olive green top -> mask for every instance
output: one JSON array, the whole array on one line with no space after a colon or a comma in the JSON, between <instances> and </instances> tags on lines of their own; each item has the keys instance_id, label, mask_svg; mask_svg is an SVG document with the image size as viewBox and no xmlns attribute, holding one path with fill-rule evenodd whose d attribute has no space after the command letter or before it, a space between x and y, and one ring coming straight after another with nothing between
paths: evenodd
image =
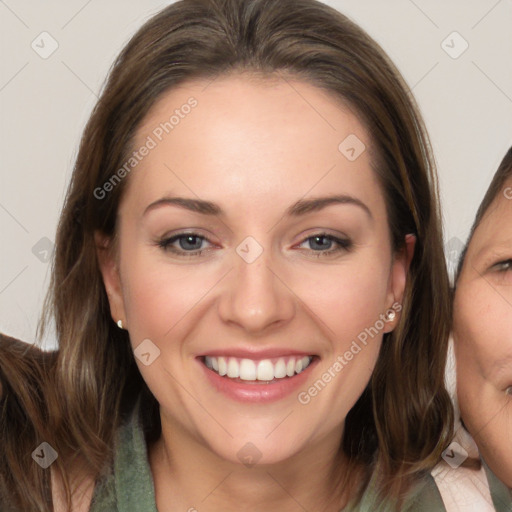
<instances>
[{"instance_id":1,"label":"olive green top","mask_svg":"<svg viewBox=\"0 0 512 512\"><path fill-rule=\"evenodd\" d=\"M512 512L512 490L510 489L494 475L484 461L483 463L487 477L491 496L496 512Z\"/></svg>"},{"instance_id":2,"label":"olive green top","mask_svg":"<svg viewBox=\"0 0 512 512\"><path fill-rule=\"evenodd\" d=\"M139 401L128 420L120 427L117 435L115 457L113 470L110 475L98 482L95 488L91 505L90 512L157 512L153 481L147 455L147 449L143 430L139 415ZM446 511L433 477L429 475L412 490L407 498L403 511L418 512L441 512ZM356 511L361 512L391 512L395 510L389 503L385 503L378 499L375 491L374 478L372 478L365 492L361 502L356 506L347 506L342 512Z\"/></svg>"}]
</instances>

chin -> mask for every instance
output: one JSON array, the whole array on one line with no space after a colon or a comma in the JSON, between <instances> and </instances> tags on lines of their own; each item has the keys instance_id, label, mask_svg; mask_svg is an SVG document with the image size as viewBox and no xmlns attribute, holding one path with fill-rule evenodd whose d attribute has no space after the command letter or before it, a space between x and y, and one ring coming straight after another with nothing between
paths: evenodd
<instances>
[{"instance_id":1,"label":"chin","mask_svg":"<svg viewBox=\"0 0 512 512\"><path fill-rule=\"evenodd\" d=\"M231 440L228 445L218 446L214 446L210 445L210 450L223 459L235 464L240 464L249 467L267 465L275 465L283 462L291 458L299 452L300 448L296 443L290 442L293 440L288 434L286 440L278 437L271 441L263 436L253 437L245 435Z\"/></svg>"}]
</instances>

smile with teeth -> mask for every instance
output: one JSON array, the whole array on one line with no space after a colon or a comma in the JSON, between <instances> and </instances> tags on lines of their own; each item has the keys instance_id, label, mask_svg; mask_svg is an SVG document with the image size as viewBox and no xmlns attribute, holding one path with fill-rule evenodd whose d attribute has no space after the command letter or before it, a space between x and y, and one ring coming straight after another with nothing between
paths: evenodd
<instances>
[{"instance_id":1,"label":"smile with teeth","mask_svg":"<svg viewBox=\"0 0 512 512\"><path fill-rule=\"evenodd\" d=\"M310 364L313 358L312 356L291 356L272 359L255 360L241 358L204 356L204 363L208 368L222 376L233 379L238 379L246 381L269 381L291 377L304 371Z\"/></svg>"}]
</instances>

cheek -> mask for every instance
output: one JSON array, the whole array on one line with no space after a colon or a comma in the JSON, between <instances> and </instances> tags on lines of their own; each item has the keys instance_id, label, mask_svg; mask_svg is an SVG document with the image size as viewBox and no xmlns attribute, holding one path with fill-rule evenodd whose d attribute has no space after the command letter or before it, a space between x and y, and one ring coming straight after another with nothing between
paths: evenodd
<instances>
[{"instance_id":1,"label":"cheek","mask_svg":"<svg viewBox=\"0 0 512 512\"><path fill-rule=\"evenodd\" d=\"M381 323L380 316L385 311L388 276L383 269L370 268L362 265L343 267L318 269L315 277L307 276L295 280L293 288L304 303L325 323L327 336L341 344L348 339L353 337L363 330L372 326L377 322Z\"/></svg>"},{"instance_id":2,"label":"cheek","mask_svg":"<svg viewBox=\"0 0 512 512\"><path fill-rule=\"evenodd\" d=\"M361 252L359 256L342 263L302 262L278 261L269 263L277 277L267 281L267 286L255 289L262 294L257 300L264 300L267 294L275 294L279 299L275 304L289 303L295 312L290 324L283 327L283 333L292 333L297 329L306 329L309 335L319 339L318 350L323 356L326 370L335 362L338 355L343 356L343 370L332 389L343 386L345 391L339 394L339 400L347 402L347 394L355 399L365 386L375 365L385 324L382 319L386 306L390 273L390 259L382 256L382 252L376 247ZM237 275L238 268L232 260L206 261L202 263L171 263L165 255L127 242L122 249L121 270L126 316L132 345L135 349L143 340L149 339L157 346L162 356L157 365L148 368L138 365L147 382L156 379L156 369L163 365L175 374L182 371L180 365L186 360L192 360L199 344L202 348L213 330L218 333L229 328L219 315L219 304L224 304L223 311L232 312L231 297L241 297L240 280ZM268 275L269 271L266 267L258 271ZM162 385L155 380L154 389ZM231 319L228 314L224 321Z\"/></svg>"},{"instance_id":3,"label":"cheek","mask_svg":"<svg viewBox=\"0 0 512 512\"><path fill-rule=\"evenodd\" d=\"M327 430L337 427L361 394L369 379L377 360L384 323L380 316L385 312L390 272L390 260L375 248L343 263L297 262L278 260L268 263L277 277L270 278L266 266L256 271L269 278L265 287L255 287L255 300L264 300L270 293L280 297L276 304L293 305L285 310L295 312L282 327L282 336L313 337L318 340L318 351L324 358L318 376L326 375L330 380L320 398L311 398L311 405L304 408L293 395L290 402L301 411L300 422L316 430L318 418L324 418L321 429ZM239 269L232 260L225 259L197 264L172 264L154 252L134 246L124 248L121 271L126 314L132 344L135 348L145 339L149 339L158 346L162 356L148 367L137 362L144 379L156 397L168 410L176 412L184 418L195 415L193 407L175 379L195 391L197 396L209 392L194 382L194 357L199 347L204 347L212 333L233 338L232 326L227 323L233 311L231 297L242 297ZM236 422L240 422L236 407L228 409ZM223 304L224 317L219 314L219 304ZM299 391L308 391L310 384Z\"/></svg>"},{"instance_id":4,"label":"cheek","mask_svg":"<svg viewBox=\"0 0 512 512\"><path fill-rule=\"evenodd\" d=\"M483 280L471 286L461 288L454 304L454 332L456 343L457 370L461 378L461 385L473 385L477 388L479 379L492 380L491 368L512 353L512 311L509 305L498 292Z\"/></svg>"},{"instance_id":5,"label":"cheek","mask_svg":"<svg viewBox=\"0 0 512 512\"><path fill-rule=\"evenodd\" d=\"M504 384L493 370L494 366L512 353L512 317L510 313L510 307L497 292L486 281L480 280L470 286L462 287L458 290L454 308L454 329L457 366L457 389L462 418L482 451L488 463L497 458L502 458L505 443L512 431L512 399L503 392ZM512 380L512 367L508 377ZM507 446L508 456L512 448Z\"/></svg>"},{"instance_id":6,"label":"cheek","mask_svg":"<svg viewBox=\"0 0 512 512\"><path fill-rule=\"evenodd\" d=\"M381 317L385 313L389 276L389 264L383 263L376 265L373 259L373 266L368 260L357 265L325 269L313 278L297 279L294 289L310 311L330 343L329 350L318 373L323 383L327 383L321 400L311 399L313 404L309 410L325 409L326 415L325 426L336 423L339 417L344 417L357 400L367 384L377 361L385 322ZM318 389L323 389L323 385L315 386L304 390L307 396L302 396L303 403L311 397L315 397ZM336 411L337 415L327 414L327 410Z\"/></svg>"},{"instance_id":7,"label":"cheek","mask_svg":"<svg viewBox=\"0 0 512 512\"><path fill-rule=\"evenodd\" d=\"M315 316L323 321L327 332L335 333L337 338L344 339L374 325L385 311L388 288L390 261L375 247L344 263L326 263L311 261L300 264L287 262L270 266L277 277L274 282L275 293L297 303L297 309L303 305ZM166 261L165 253L157 254L154 249L141 248L127 239L125 246L121 248L123 256L121 267L123 286L123 295L130 333L137 333L138 337L163 337L192 309L199 310L216 296L216 285L227 271L231 269L221 286L223 293L234 292L237 285L236 266L226 262L181 263Z\"/></svg>"},{"instance_id":8,"label":"cheek","mask_svg":"<svg viewBox=\"0 0 512 512\"><path fill-rule=\"evenodd\" d=\"M467 425L477 444L480 452L483 458L497 477L509 486L512 486L512 445L510 438L512 431L512 396L507 399L504 398L501 404L496 403L497 410L491 414L481 413L482 418L474 418L474 424Z\"/></svg>"},{"instance_id":9,"label":"cheek","mask_svg":"<svg viewBox=\"0 0 512 512\"><path fill-rule=\"evenodd\" d=\"M183 266L159 264L143 265L142 258L138 261L132 261L132 266L123 283L123 288L129 328L131 337L147 337L159 340L172 335L175 328L192 310L201 308L200 301L215 285L219 277L203 267L187 268Z\"/></svg>"}]
</instances>

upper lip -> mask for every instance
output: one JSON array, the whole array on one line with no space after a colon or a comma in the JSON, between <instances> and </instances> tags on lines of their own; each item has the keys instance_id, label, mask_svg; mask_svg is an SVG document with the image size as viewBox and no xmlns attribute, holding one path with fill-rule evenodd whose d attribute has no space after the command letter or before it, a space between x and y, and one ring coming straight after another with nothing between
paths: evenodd
<instances>
[{"instance_id":1,"label":"upper lip","mask_svg":"<svg viewBox=\"0 0 512 512\"><path fill-rule=\"evenodd\" d=\"M315 355L311 352L308 352L291 349L281 348L253 349L255 350L238 348L232 348L230 349L222 349L210 350L199 355L199 357L209 356L210 357L231 357L243 359L251 359L256 360L276 358L280 357L299 356L301 357Z\"/></svg>"}]
</instances>

